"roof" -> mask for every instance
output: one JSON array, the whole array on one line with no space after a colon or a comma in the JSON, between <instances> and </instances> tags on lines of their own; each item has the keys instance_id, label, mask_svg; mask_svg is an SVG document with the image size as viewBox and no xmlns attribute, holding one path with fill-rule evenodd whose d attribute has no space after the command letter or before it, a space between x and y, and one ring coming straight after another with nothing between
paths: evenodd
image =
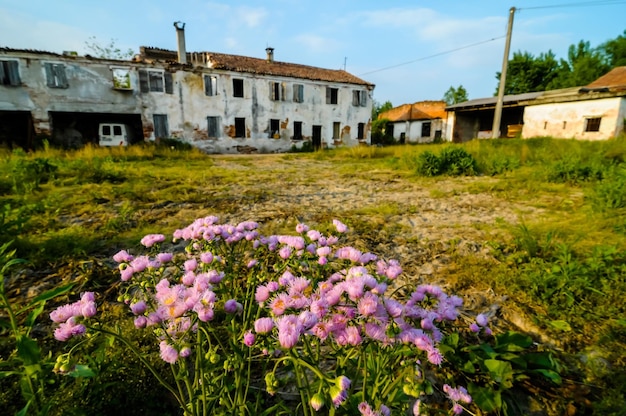
<instances>
[{"instance_id":1,"label":"roof","mask_svg":"<svg viewBox=\"0 0 626 416\"><path fill-rule=\"evenodd\" d=\"M426 120L446 117L445 105L445 101L423 101L410 104L404 104L398 107L393 108L379 115L377 119L387 119L392 122L418 120Z\"/></svg>"},{"instance_id":2,"label":"roof","mask_svg":"<svg viewBox=\"0 0 626 416\"><path fill-rule=\"evenodd\" d=\"M626 91L626 66L622 66L620 67L616 67L604 75L581 89L581 92L602 90L607 91Z\"/></svg>"},{"instance_id":3,"label":"roof","mask_svg":"<svg viewBox=\"0 0 626 416\"><path fill-rule=\"evenodd\" d=\"M373 88L374 84L365 81L343 70L333 70L304 65L250 57L212 52L194 52L188 54L188 61L215 69L226 70L256 74L280 76L331 82L337 82L362 85ZM140 58L148 61L153 60L171 62L175 62L178 56L177 52L163 49L148 47L140 47Z\"/></svg>"},{"instance_id":4,"label":"roof","mask_svg":"<svg viewBox=\"0 0 626 416\"><path fill-rule=\"evenodd\" d=\"M452 110L467 109L483 107L495 107L497 102L497 96L492 97L482 98L467 101L451 105L446 107L446 110ZM543 94L543 92L531 92L529 93L510 95L505 95L503 98L503 104L506 105L517 105L516 104L537 98Z\"/></svg>"}]
</instances>

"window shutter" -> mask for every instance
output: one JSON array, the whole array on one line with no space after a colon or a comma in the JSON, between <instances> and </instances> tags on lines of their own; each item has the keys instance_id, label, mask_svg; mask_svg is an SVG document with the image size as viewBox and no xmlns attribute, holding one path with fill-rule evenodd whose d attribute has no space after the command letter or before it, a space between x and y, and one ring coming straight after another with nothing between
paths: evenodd
<instances>
[{"instance_id":1,"label":"window shutter","mask_svg":"<svg viewBox=\"0 0 626 416\"><path fill-rule=\"evenodd\" d=\"M353 94L352 105L354 106L358 106L360 105L359 100L359 91L355 90L353 90Z\"/></svg>"},{"instance_id":2,"label":"window shutter","mask_svg":"<svg viewBox=\"0 0 626 416\"><path fill-rule=\"evenodd\" d=\"M60 64L54 66L54 70L57 78L58 83L58 87L64 88L68 88L69 85L68 82L66 74L65 66Z\"/></svg>"},{"instance_id":3,"label":"window shutter","mask_svg":"<svg viewBox=\"0 0 626 416\"><path fill-rule=\"evenodd\" d=\"M204 75L205 93L206 96L210 96L212 95L211 86L211 77L207 75Z\"/></svg>"},{"instance_id":4,"label":"window shutter","mask_svg":"<svg viewBox=\"0 0 626 416\"><path fill-rule=\"evenodd\" d=\"M300 85L298 89L298 94L299 102L302 103L304 102L303 95L304 86L302 85Z\"/></svg>"},{"instance_id":5,"label":"window shutter","mask_svg":"<svg viewBox=\"0 0 626 416\"><path fill-rule=\"evenodd\" d=\"M165 87L165 92L168 94L173 94L173 78L171 73L167 72L164 73Z\"/></svg>"},{"instance_id":6,"label":"window shutter","mask_svg":"<svg viewBox=\"0 0 626 416\"><path fill-rule=\"evenodd\" d=\"M326 104L330 104L331 102L331 88L327 87L326 90Z\"/></svg>"},{"instance_id":7,"label":"window shutter","mask_svg":"<svg viewBox=\"0 0 626 416\"><path fill-rule=\"evenodd\" d=\"M148 74L147 71L143 70L138 70L139 78L140 90L142 93L149 92Z\"/></svg>"},{"instance_id":8,"label":"window shutter","mask_svg":"<svg viewBox=\"0 0 626 416\"><path fill-rule=\"evenodd\" d=\"M366 91L361 91L361 100L360 104L363 108L364 107L367 105L367 95Z\"/></svg>"},{"instance_id":9,"label":"window shutter","mask_svg":"<svg viewBox=\"0 0 626 416\"><path fill-rule=\"evenodd\" d=\"M5 63L8 71L8 66L9 62L7 61L0 61L0 84L1 86L4 82L5 84ZM8 81L8 77L7 75L7 79Z\"/></svg>"},{"instance_id":10,"label":"window shutter","mask_svg":"<svg viewBox=\"0 0 626 416\"><path fill-rule=\"evenodd\" d=\"M10 85L17 86L21 84L19 76L18 63L17 61L9 61L8 64L8 76Z\"/></svg>"},{"instance_id":11,"label":"window shutter","mask_svg":"<svg viewBox=\"0 0 626 416\"><path fill-rule=\"evenodd\" d=\"M275 96L275 91L274 86L275 88L275 83L272 81L270 81L269 84L269 99L272 101L276 99Z\"/></svg>"},{"instance_id":12,"label":"window shutter","mask_svg":"<svg viewBox=\"0 0 626 416\"><path fill-rule=\"evenodd\" d=\"M55 78L53 65L50 63L45 63L44 66L45 71L46 75L46 82L48 87L55 87L56 85L54 80Z\"/></svg>"},{"instance_id":13,"label":"window shutter","mask_svg":"<svg viewBox=\"0 0 626 416\"><path fill-rule=\"evenodd\" d=\"M286 86L284 82L280 84L280 99L281 101L285 101L286 99Z\"/></svg>"}]
</instances>

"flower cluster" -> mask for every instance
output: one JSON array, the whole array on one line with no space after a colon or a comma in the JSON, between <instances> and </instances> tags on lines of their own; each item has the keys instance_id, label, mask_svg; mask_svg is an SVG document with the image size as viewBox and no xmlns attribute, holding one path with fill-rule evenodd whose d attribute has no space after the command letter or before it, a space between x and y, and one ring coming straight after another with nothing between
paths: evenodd
<instances>
[{"instance_id":1,"label":"flower cluster","mask_svg":"<svg viewBox=\"0 0 626 416\"><path fill-rule=\"evenodd\" d=\"M361 402L358 406L359 413L363 416L390 416L391 412L389 408L385 405L381 405L378 411L372 409L372 407L366 402Z\"/></svg>"},{"instance_id":2,"label":"flower cluster","mask_svg":"<svg viewBox=\"0 0 626 416\"><path fill-rule=\"evenodd\" d=\"M488 325L488 317L484 314L478 314L476 317L476 322L470 324L470 331L474 332L475 333L480 333L481 331L486 335L490 335L493 333L492 332Z\"/></svg>"},{"instance_id":3,"label":"flower cluster","mask_svg":"<svg viewBox=\"0 0 626 416\"><path fill-rule=\"evenodd\" d=\"M54 330L54 337L60 341L66 341L75 336L84 334L86 330L85 326L78 321L82 318L90 318L96 315L97 309L95 301L95 296L93 292L84 292L79 301L61 306L50 313L50 318L53 322L61 324Z\"/></svg>"},{"instance_id":4,"label":"flower cluster","mask_svg":"<svg viewBox=\"0 0 626 416\"><path fill-rule=\"evenodd\" d=\"M445 383L442 390L447 394L449 398L453 403L452 412L457 415L463 413L463 408L460 403L464 403L467 404L471 403L472 399L465 388L461 386L454 388Z\"/></svg>"}]
</instances>

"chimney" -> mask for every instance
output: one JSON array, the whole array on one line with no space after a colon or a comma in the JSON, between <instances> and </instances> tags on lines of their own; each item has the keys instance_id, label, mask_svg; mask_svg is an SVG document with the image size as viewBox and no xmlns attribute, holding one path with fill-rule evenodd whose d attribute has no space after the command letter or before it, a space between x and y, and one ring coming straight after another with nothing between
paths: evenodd
<instances>
[{"instance_id":1,"label":"chimney","mask_svg":"<svg viewBox=\"0 0 626 416\"><path fill-rule=\"evenodd\" d=\"M174 23L176 30L177 34L178 52L178 62L182 64L187 64L187 56L185 42L184 28L185 24L179 21Z\"/></svg>"},{"instance_id":2,"label":"chimney","mask_svg":"<svg viewBox=\"0 0 626 416\"><path fill-rule=\"evenodd\" d=\"M270 47L268 47L266 48L267 58L267 62L271 62L270 63L274 61L274 48Z\"/></svg>"}]
</instances>

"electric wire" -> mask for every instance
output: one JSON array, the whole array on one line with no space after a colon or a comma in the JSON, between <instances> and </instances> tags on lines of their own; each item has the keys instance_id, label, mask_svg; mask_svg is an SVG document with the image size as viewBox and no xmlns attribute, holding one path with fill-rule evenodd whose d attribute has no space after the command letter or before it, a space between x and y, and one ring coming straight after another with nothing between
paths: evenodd
<instances>
[{"instance_id":1,"label":"electric wire","mask_svg":"<svg viewBox=\"0 0 626 416\"><path fill-rule=\"evenodd\" d=\"M550 5L536 6L532 7L516 8L516 11L525 10L556 8L583 7L590 6L602 6L609 5L626 4L626 1L622 0L601 0L597 1L588 1L584 2L570 3Z\"/></svg>"},{"instance_id":2,"label":"electric wire","mask_svg":"<svg viewBox=\"0 0 626 416\"><path fill-rule=\"evenodd\" d=\"M423 57L417 59L386 67L362 73L358 76L361 76L383 71L394 68L425 60L440 56L476 46L487 43L497 40L505 38L507 36L501 36L467 45L453 49L441 52L431 55Z\"/></svg>"}]
</instances>

